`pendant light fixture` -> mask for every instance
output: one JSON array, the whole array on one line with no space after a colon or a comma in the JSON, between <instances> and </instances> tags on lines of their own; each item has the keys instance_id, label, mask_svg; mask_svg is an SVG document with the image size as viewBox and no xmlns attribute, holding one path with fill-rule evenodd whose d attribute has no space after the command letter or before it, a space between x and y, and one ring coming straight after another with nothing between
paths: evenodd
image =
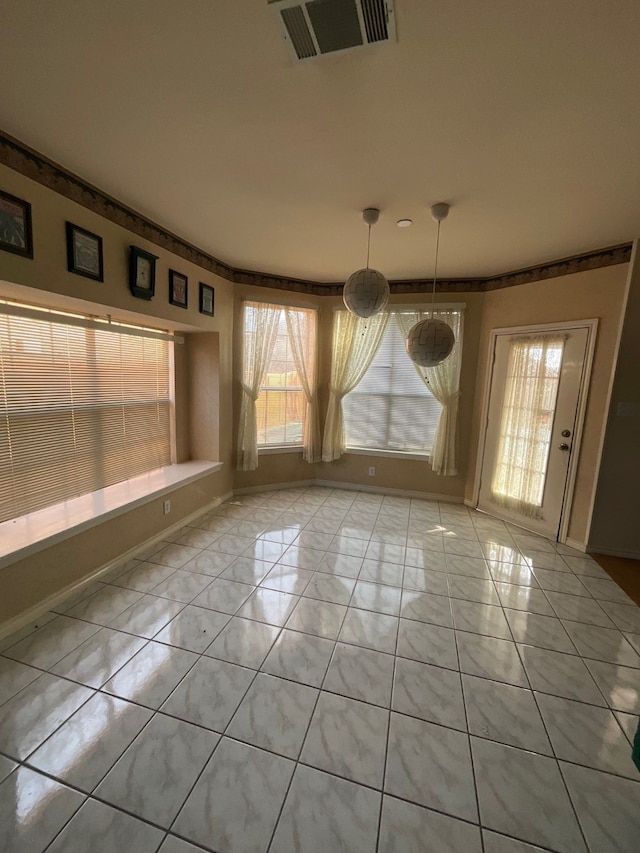
<instances>
[{"instance_id":1,"label":"pendant light fixture","mask_svg":"<svg viewBox=\"0 0 640 853\"><path fill-rule=\"evenodd\" d=\"M451 354L455 341L455 337L452 329L448 324L440 320L433 319L437 273L440 231L441 222L447 217L449 210L449 205L445 203L433 204L430 210L432 216L437 223L437 230L431 310L429 319L422 320L413 326L408 335L406 345L408 355L416 364L422 367L433 367L441 363Z\"/></svg>"},{"instance_id":2,"label":"pendant light fixture","mask_svg":"<svg viewBox=\"0 0 640 853\"><path fill-rule=\"evenodd\" d=\"M368 318L385 308L389 298L389 286L387 280L383 274L377 270L369 267L369 262L371 235L371 227L378 222L380 210L373 208L367 208L362 212L363 219L368 228L368 235L366 268L357 270L346 281L343 291L343 300L346 307L351 313L362 318Z\"/></svg>"}]
</instances>

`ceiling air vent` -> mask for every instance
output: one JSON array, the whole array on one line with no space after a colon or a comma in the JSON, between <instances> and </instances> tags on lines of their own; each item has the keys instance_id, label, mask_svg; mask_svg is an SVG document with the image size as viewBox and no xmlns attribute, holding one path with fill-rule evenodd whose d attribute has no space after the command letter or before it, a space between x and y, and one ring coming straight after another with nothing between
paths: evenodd
<instances>
[{"instance_id":1,"label":"ceiling air vent","mask_svg":"<svg viewBox=\"0 0 640 853\"><path fill-rule=\"evenodd\" d=\"M359 48L378 42L390 41L396 39L393 0L306 0L268 0L269 5L277 16L279 24L296 60L300 61L331 53Z\"/></svg>"}]
</instances>

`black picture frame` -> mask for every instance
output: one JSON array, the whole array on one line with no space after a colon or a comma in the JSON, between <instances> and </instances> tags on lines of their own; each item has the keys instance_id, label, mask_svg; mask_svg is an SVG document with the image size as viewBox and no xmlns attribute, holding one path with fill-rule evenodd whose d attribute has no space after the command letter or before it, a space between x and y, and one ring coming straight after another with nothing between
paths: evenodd
<instances>
[{"instance_id":1,"label":"black picture frame","mask_svg":"<svg viewBox=\"0 0 640 853\"><path fill-rule=\"evenodd\" d=\"M186 309L188 308L188 277L174 270L169 269L169 304Z\"/></svg>"},{"instance_id":2,"label":"black picture frame","mask_svg":"<svg viewBox=\"0 0 640 853\"><path fill-rule=\"evenodd\" d=\"M0 190L0 249L29 259L33 259L33 242L31 212L31 203Z\"/></svg>"},{"instance_id":3,"label":"black picture frame","mask_svg":"<svg viewBox=\"0 0 640 853\"><path fill-rule=\"evenodd\" d=\"M69 272L100 282L104 282L103 271L103 243L101 237L68 221L66 225L67 247L67 262Z\"/></svg>"},{"instance_id":4,"label":"black picture frame","mask_svg":"<svg viewBox=\"0 0 640 853\"><path fill-rule=\"evenodd\" d=\"M214 316L215 300L215 292L213 287L201 282L199 284L199 312L208 316Z\"/></svg>"},{"instance_id":5,"label":"black picture frame","mask_svg":"<svg viewBox=\"0 0 640 853\"><path fill-rule=\"evenodd\" d=\"M158 257L144 250L132 245L130 246L129 267L129 286L132 293L135 297L148 300L151 300L155 294L155 283L156 261Z\"/></svg>"}]
</instances>

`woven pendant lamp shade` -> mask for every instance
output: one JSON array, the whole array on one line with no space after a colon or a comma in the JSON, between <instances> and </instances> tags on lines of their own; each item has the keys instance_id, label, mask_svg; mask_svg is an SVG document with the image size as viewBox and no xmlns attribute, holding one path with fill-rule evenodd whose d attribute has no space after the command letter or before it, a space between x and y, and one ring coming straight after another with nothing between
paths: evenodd
<instances>
[{"instance_id":1,"label":"woven pendant lamp shade","mask_svg":"<svg viewBox=\"0 0 640 853\"><path fill-rule=\"evenodd\" d=\"M377 270L368 268L355 271L347 280L343 290L343 300L346 307L350 312L362 318L369 318L384 308L388 301L390 292L388 283L384 275Z\"/></svg>"}]
</instances>

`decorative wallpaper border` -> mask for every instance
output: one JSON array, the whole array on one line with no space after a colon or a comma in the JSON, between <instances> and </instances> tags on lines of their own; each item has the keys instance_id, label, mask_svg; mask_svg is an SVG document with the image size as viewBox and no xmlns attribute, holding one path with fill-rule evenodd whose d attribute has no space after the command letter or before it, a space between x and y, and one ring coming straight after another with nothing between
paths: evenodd
<instances>
[{"instance_id":1,"label":"decorative wallpaper border","mask_svg":"<svg viewBox=\"0 0 640 853\"><path fill-rule=\"evenodd\" d=\"M0 132L0 162L16 171L158 246L214 274L233 282L319 296L338 296L342 294L342 284L316 282L238 269L226 264L163 228L12 137ZM632 245L628 243L591 252L492 277L442 280L437 283L437 292L485 292L628 262L631 256ZM428 279L390 280L390 289L392 294L420 294L432 289L432 281Z\"/></svg>"}]
</instances>

